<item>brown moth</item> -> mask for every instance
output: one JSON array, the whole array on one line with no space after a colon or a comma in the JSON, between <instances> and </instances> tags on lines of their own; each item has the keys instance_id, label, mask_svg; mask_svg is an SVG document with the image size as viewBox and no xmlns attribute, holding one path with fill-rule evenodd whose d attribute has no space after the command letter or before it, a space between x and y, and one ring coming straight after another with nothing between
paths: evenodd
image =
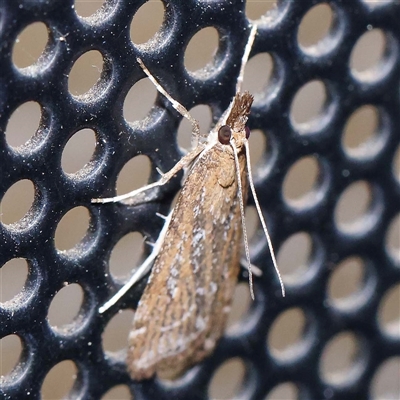
<instances>
[{"instance_id":1,"label":"brown moth","mask_svg":"<svg viewBox=\"0 0 400 400\"><path fill-rule=\"evenodd\" d=\"M159 84L139 59L139 64L158 89L182 115L192 121L194 149L185 156L168 172L159 181L125 195L107 199L93 199L97 203L120 201L156 186L163 185L182 168L187 168L184 183L174 209L168 217L151 254L123 288L98 310L101 314L126 293L129 288L149 271L152 262L154 262L147 285L137 307L129 337L127 364L131 378L138 380L148 379L157 373L170 377L178 376L211 353L224 331L240 267L242 236L245 242L246 257L249 264L249 278L251 294L253 298L252 278L243 208L246 203L249 183L254 195L257 210L269 244L274 265L277 269L271 243L254 189L250 170L248 139L250 132L246 125L253 98L248 92L240 93L244 69L258 28L253 25L243 57L235 97L216 125L209 134L205 143L198 143L199 126L184 107L171 97ZM283 294L284 288L278 272Z\"/></svg>"},{"instance_id":2,"label":"brown moth","mask_svg":"<svg viewBox=\"0 0 400 400\"><path fill-rule=\"evenodd\" d=\"M240 202L238 196L238 184L235 167L234 152L230 144L231 134L234 139L239 163L242 188L246 188L242 196L243 202L247 196L247 174L243 141L246 137L245 125L252 101L251 94L236 94L235 103L226 125L219 128L219 141L198 156L191 168L178 199L158 257L155 262L147 285L137 308L129 338L128 367L133 378L138 379L149 378L156 372L178 375L191 365L201 360L213 350L224 329L238 275L241 250L242 230L240 216Z\"/></svg>"}]
</instances>

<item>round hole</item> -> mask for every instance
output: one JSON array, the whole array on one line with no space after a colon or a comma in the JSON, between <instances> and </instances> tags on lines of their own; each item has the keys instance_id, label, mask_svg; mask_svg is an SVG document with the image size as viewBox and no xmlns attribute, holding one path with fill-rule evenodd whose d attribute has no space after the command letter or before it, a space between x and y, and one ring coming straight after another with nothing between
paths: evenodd
<instances>
[{"instance_id":1,"label":"round hole","mask_svg":"<svg viewBox=\"0 0 400 400\"><path fill-rule=\"evenodd\" d=\"M117 385L105 393L101 398L101 400L130 400L133 398L131 392L130 394L129 388L125 385Z\"/></svg>"},{"instance_id":2,"label":"round hole","mask_svg":"<svg viewBox=\"0 0 400 400\"><path fill-rule=\"evenodd\" d=\"M266 92L266 89L271 79L274 68L274 61L270 54L266 53L259 53L250 59L245 67L245 71L243 81L243 87L242 91L248 91L254 95L255 95L257 102L257 97L261 95Z\"/></svg>"},{"instance_id":3,"label":"round hole","mask_svg":"<svg viewBox=\"0 0 400 400\"><path fill-rule=\"evenodd\" d=\"M84 129L79 131L78 131L70 138L65 147L62 154L62 158L61 163L63 170L67 173L72 174L77 172L86 166L90 161L93 155L95 149L96 143L96 139L95 132L91 129Z\"/></svg>"},{"instance_id":4,"label":"round hole","mask_svg":"<svg viewBox=\"0 0 400 400\"><path fill-rule=\"evenodd\" d=\"M305 133L319 127L323 117L323 113L327 99L327 93L325 85L322 81L314 80L302 86L297 92L293 100L291 107L290 114L293 125L300 133Z\"/></svg>"},{"instance_id":5,"label":"round hole","mask_svg":"<svg viewBox=\"0 0 400 400\"><path fill-rule=\"evenodd\" d=\"M0 205L1 213L1 223L8 225L22 223L22 220L27 218L31 212L35 196L35 189L31 180L24 179L17 182L8 189L3 198Z\"/></svg>"},{"instance_id":6,"label":"round hole","mask_svg":"<svg viewBox=\"0 0 400 400\"><path fill-rule=\"evenodd\" d=\"M90 92L90 90L94 88L95 84L99 81L103 68L104 61L101 53L96 50L90 50L79 57L75 62L69 74L68 87L69 92L74 96L81 96Z\"/></svg>"},{"instance_id":7,"label":"round hole","mask_svg":"<svg viewBox=\"0 0 400 400\"><path fill-rule=\"evenodd\" d=\"M247 206L245 210L245 217L247 233L249 241L251 241L258 231L258 229L260 225L259 221L259 217L256 208L253 206Z\"/></svg>"},{"instance_id":8,"label":"round hole","mask_svg":"<svg viewBox=\"0 0 400 400\"><path fill-rule=\"evenodd\" d=\"M211 125L212 120L212 116L210 107L205 105L199 105L189 110L190 114L199 122L200 129L202 133L208 133ZM184 149L191 149L192 127L190 122L184 117L180 123L177 135L177 141L179 146Z\"/></svg>"},{"instance_id":9,"label":"round hole","mask_svg":"<svg viewBox=\"0 0 400 400\"><path fill-rule=\"evenodd\" d=\"M5 133L7 142L9 145L16 148L23 145L31 139L37 132L41 119L42 112L41 107L37 102L29 101L18 107L12 114L8 122Z\"/></svg>"},{"instance_id":10,"label":"round hole","mask_svg":"<svg viewBox=\"0 0 400 400\"><path fill-rule=\"evenodd\" d=\"M18 37L14 45L12 53L12 60L18 69L22 69L36 64L40 59L44 52L49 39L48 27L43 22L34 22L25 28Z\"/></svg>"},{"instance_id":11,"label":"round hole","mask_svg":"<svg viewBox=\"0 0 400 400\"><path fill-rule=\"evenodd\" d=\"M389 4L389 6L392 2L393 4L393 0L378 0L380 1L374 0L361 0L365 3L370 7L372 8L386 6ZM381 398L383 397L378 397ZM394 398L393 400L395 400Z\"/></svg>"},{"instance_id":12,"label":"round hole","mask_svg":"<svg viewBox=\"0 0 400 400\"><path fill-rule=\"evenodd\" d=\"M147 1L143 6L142 5L139 9L135 14L132 20L130 27L130 36L133 43L138 44L142 44L147 42L154 38L161 27L164 19L164 6L162 2L158 0Z\"/></svg>"},{"instance_id":13,"label":"round hole","mask_svg":"<svg viewBox=\"0 0 400 400\"><path fill-rule=\"evenodd\" d=\"M74 4L74 9L77 15L84 18L89 17L96 13L96 14L100 11L103 6L104 8L104 1L98 0L99 1L87 2L75 1ZM111 3L108 0L107 3Z\"/></svg>"},{"instance_id":14,"label":"round hole","mask_svg":"<svg viewBox=\"0 0 400 400\"><path fill-rule=\"evenodd\" d=\"M294 383L289 382L285 382L277 386L266 396L264 400L284 400L295 400L299 399L299 391L297 387Z\"/></svg>"},{"instance_id":15,"label":"round hole","mask_svg":"<svg viewBox=\"0 0 400 400\"><path fill-rule=\"evenodd\" d=\"M358 40L352 51L350 58L350 67L353 74L358 80L370 82L378 79L382 76L387 73L387 67L384 67L384 60L388 56L384 54L387 52L388 39L385 34L381 29L372 29L361 36Z\"/></svg>"},{"instance_id":16,"label":"round hole","mask_svg":"<svg viewBox=\"0 0 400 400\"><path fill-rule=\"evenodd\" d=\"M66 398L76 398L71 391L76 380L78 372L77 366L73 361L69 360L65 360L57 364L50 370L46 376L42 385L41 392L41 399L46 400L50 400Z\"/></svg>"},{"instance_id":17,"label":"round hole","mask_svg":"<svg viewBox=\"0 0 400 400\"><path fill-rule=\"evenodd\" d=\"M400 214L398 214L391 222L385 238L386 250L390 255L393 259L396 264L400 266Z\"/></svg>"},{"instance_id":18,"label":"round hole","mask_svg":"<svg viewBox=\"0 0 400 400\"><path fill-rule=\"evenodd\" d=\"M381 329L390 336L400 339L400 284L397 284L385 293L380 305L378 314L378 318Z\"/></svg>"},{"instance_id":19,"label":"round hole","mask_svg":"<svg viewBox=\"0 0 400 400\"><path fill-rule=\"evenodd\" d=\"M353 256L346 259L337 266L335 268L329 282L328 295L332 304L338 308L345 309L353 309L358 305L357 299L365 285L365 264L361 258Z\"/></svg>"},{"instance_id":20,"label":"round hole","mask_svg":"<svg viewBox=\"0 0 400 400\"><path fill-rule=\"evenodd\" d=\"M243 320L249 313L250 306L251 302L250 292L248 282L244 283L240 283L236 286L233 298L232 306L231 311L228 318L227 325L228 329L233 332L243 327Z\"/></svg>"},{"instance_id":21,"label":"round hole","mask_svg":"<svg viewBox=\"0 0 400 400\"><path fill-rule=\"evenodd\" d=\"M55 234L55 245L58 250L62 251L75 249L83 239L89 227L89 213L87 208L80 206L78 206L67 212L58 224Z\"/></svg>"},{"instance_id":22,"label":"round hole","mask_svg":"<svg viewBox=\"0 0 400 400\"><path fill-rule=\"evenodd\" d=\"M350 234L358 233L362 233L371 228L372 224L376 221L371 219L370 210L372 202L372 194L368 182L364 181L359 181L350 185L340 196L337 203L335 211L335 221L338 227L342 232Z\"/></svg>"},{"instance_id":23,"label":"round hole","mask_svg":"<svg viewBox=\"0 0 400 400\"><path fill-rule=\"evenodd\" d=\"M184 64L186 69L191 72L204 72L206 68L213 60L218 48L219 36L217 30L212 27L208 27L201 30L194 35L186 47L184 58Z\"/></svg>"},{"instance_id":24,"label":"round hole","mask_svg":"<svg viewBox=\"0 0 400 400\"><path fill-rule=\"evenodd\" d=\"M272 354L277 358L284 360L294 359L299 356L299 353L304 351L304 339L306 319L303 311L299 308L292 308L279 315L272 325L268 335L268 346Z\"/></svg>"},{"instance_id":25,"label":"round hole","mask_svg":"<svg viewBox=\"0 0 400 400\"><path fill-rule=\"evenodd\" d=\"M329 34L332 28L333 20L333 12L331 7L326 2L315 6L310 9L303 18L300 24L297 37L299 44L305 52L310 53L311 55L324 53L328 51L327 47Z\"/></svg>"},{"instance_id":26,"label":"round hole","mask_svg":"<svg viewBox=\"0 0 400 400\"><path fill-rule=\"evenodd\" d=\"M123 350L125 358L125 355L128 344L128 338L129 332L132 326L132 322L134 314L132 310L124 310L115 315L108 323L106 327L102 336L102 342L104 351L115 352Z\"/></svg>"},{"instance_id":27,"label":"round hole","mask_svg":"<svg viewBox=\"0 0 400 400\"><path fill-rule=\"evenodd\" d=\"M256 129L251 131L248 143L249 143L250 153L251 158L250 160L250 164L252 168L252 172L255 178L260 171L257 171L258 167L266 161L270 154L270 151L268 147L268 143L266 135L262 130Z\"/></svg>"},{"instance_id":28,"label":"round hole","mask_svg":"<svg viewBox=\"0 0 400 400\"><path fill-rule=\"evenodd\" d=\"M246 369L245 363L239 358L234 358L225 362L218 368L213 377L209 387L209 397L215 399L229 399L236 398L242 386Z\"/></svg>"},{"instance_id":29,"label":"round hole","mask_svg":"<svg viewBox=\"0 0 400 400\"><path fill-rule=\"evenodd\" d=\"M137 266L143 253L144 237L138 232L131 232L120 239L114 247L112 251L109 264L110 266L110 272L114 278L124 281L128 280L132 274L132 270Z\"/></svg>"},{"instance_id":30,"label":"round hole","mask_svg":"<svg viewBox=\"0 0 400 400\"><path fill-rule=\"evenodd\" d=\"M72 327L74 320L76 320L82 307L84 294L81 286L77 284L66 284L66 286L59 291L54 297L50 305L47 318L49 323L52 327L54 329L61 333L67 333Z\"/></svg>"},{"instance_id":31,"label":"round hole","mask_svg":"<svg viewBox=\"0 0 400 400\"><path fill-rule=\"evenodd\" d=\"M377 154L382 148L384 143L382 135L379 131L380 126L380 114L378 109L371 105L365 105L356 110L347 121L342 141L345 150L351 157L363 159L371 157Z\"/></svg>"},{"instance_id":32,"label":"round hole","mask_svg":"<svg viewBox=\"0 0 400 400\"><path fill-rule=\"evenodd\" d=\"M393 168L392 166L394 176L397 181L398 184L400 184L400 146L398 147L393 160Z\"/></svg>"},{"instance_id":33,"label":"round hole","mask_svg":"<svg viewBox=\"0 0 400 400\"><path fill-rule=\"evenodd\" d=\"M0 305L4 307L12 305L12 299L18 304L22 299L24 286L28 276L28 268L27 261L22 258L14 258L9 261L2 266L0 270ZM11 302L8 304L6 303Z\"/></svg>"},{"instance_id":34,"label":"round hole","mask_svg":"<svg viewBox=\"0 0 400 400\"><path fill-rule=\"evenodd\" d=\"M275 11L277 10L278 6L278 1L276 0L273 0L269 1L247 1L246 4L246 17L254 21L255 20L262 19L262 18L267 16L270 12Z\"/></svg>"},{"instance_id":35,"label":"round hole","mask_svg":"<svg viewBox=\"0 0 400 400\"><path fill-rule=\"evenodd\" d=\"M157 90L150 80L146 78L142 79L134 84L126 95L123 107L123 115L126 121L132 122L144 120L147 117L155 102Z\"/></svg>"},{"instance_id":36,"label":"round hole","mask_svg":"<svg viewBox=\"0 0 400 400\"><path fill-rule=\"evenodd\" d=\"M15 381L15 376L11 376L11 372L17 367L22 351L22 344L20 339L17 335L13 334L4 337L0 339L1 362L0 379L0 383L3 380L7 381L7 376L8 374L14 383Z\"/></svg>"},{"instance_id":37,"label":"round hole","mask_svg":"<svg viewBox=\"0 0 400 400\"><path fill-rule=\"evenodd\" d=\"M386 360L378 369L372 381L372 399L396 400L399 398L400 388L400 381L398 377L400 369L400 357L392 357Z\"/></svg>"},{"instance_id":38,"label":"round hole","mask_svg":"<svg viewBox=\"0 0 400 400\"><path fill-rule=\"evenodd\" d=\"M307 156L297 161L289 170L285 177L283 185L283 192L285 200L293 207L298 208L303 208L310 207L316 203L321 197L318 188L318 184L321 168L316 158L315 157Z\"/></svg>"},{"instance_id":39,"label":"round hole","mask_svg":"<svg viewBox=\"0 0 400 400\"><path fill-rule=\"evenodd\" d=\"M320 368L322 376L326 383L333 385L344 385L354 381L360 376L362 366L367 364L360 361L361 353L359 340L352 332L342 332L334 337L326 346L323 351L320 362Z\"/></svg>"},{"instance_id":40,"label":"round hole","mask_svg":"<svg viewBox=\"0 0 400 400\"><path fill-rule=\"evenodd\" d=\"M133 158L128 162L124 166L120 172L118 176L116 188L117 194L120 195L127 193L131 191L139 188L147 184L149 179L151 167L150 161L148 157L143 155L140 155Z\"/></svg>"},{"instance_id":41,"label":"round hole","mask_svg":"<svg viewBox=\"0 0 400 400\"><path fill-rule=\"evenodd\" d=\"M291 235L281 246L278 253L277 260L283 279L286 284L295 285L305 281L309 271L314 244L311 236L305 232L298 232L298 233Z\"/></svg>"}]
</instances>

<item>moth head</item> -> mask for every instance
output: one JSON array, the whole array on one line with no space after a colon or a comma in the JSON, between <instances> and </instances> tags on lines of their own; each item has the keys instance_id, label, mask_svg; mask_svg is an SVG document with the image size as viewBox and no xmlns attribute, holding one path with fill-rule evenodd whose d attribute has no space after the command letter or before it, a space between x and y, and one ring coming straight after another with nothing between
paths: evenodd
<instances>
[{"instance_id":1,"label":"moth head","mask_svg":"<svg viewBox=\"0 0 400 400\"><path fill-rule=\"evenodd\" d=\"M231 127L227 125L224 125L219 128L218 133L218 140L221 144L225 145L229 145L232 137L233 135L233 131ZM244 135L246 139L248 139L250 135L250 129L246 126L245 125L244 130ZM243 136L243 132L239 130L234 137L240 136L238 137L239 141ZM234 141L237 142L237 140Z\"/></svg>"},{"instance_id":2,"label":"moth head","mask_svg":"<svg viewBox=\"0 0 400 400\"><path fill-rule=\"evenodd\" d=\"M218 139L221 144L229 144L232 137L233 138L237 148L241 148L250 135L250 131L246 124L253 100L253 96L248 92L237 93L234 98L231 105L229 114L226 119L226 123L219 128L218 133Z\"/></svg>"}]
</instances>

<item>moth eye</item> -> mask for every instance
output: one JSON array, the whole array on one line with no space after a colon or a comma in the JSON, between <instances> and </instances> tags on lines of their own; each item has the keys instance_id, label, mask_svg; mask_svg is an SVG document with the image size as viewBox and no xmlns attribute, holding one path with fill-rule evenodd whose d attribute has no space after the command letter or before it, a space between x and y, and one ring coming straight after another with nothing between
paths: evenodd
<instances>
[{"instance_id":1,"label":"moth eye","mask_svg":"<svg viewBox=\"0 0 400 400\"><path fill-rule=\"evenodd\" d=\"M230 127L228 125L224 125L219 129L218 134L218 139L220 143L225 145L229 144L231 137L232 132Z\"/></svg>"},{"instance_id":2,"label":"moth eye","mask_svg":"<svg viewBox=\"0 0 400 400\"><path fill-rule=\"evenodd\" d=\"M246 138L247 140L250 136L250 132L251 132L249 127L246 126L245 128Z\"/></svg>"}]
</instances>

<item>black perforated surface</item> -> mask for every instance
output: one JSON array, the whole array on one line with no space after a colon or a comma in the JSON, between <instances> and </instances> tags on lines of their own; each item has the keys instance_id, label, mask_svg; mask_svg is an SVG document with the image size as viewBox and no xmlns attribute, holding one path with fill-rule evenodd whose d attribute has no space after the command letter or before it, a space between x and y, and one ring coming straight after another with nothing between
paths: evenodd
<instances>
[{"instance_id":1,"label":"black perforated surface","mask_svg":"<svg viewBox=\"0 0 400 400\"><path fill-rule=\"evenodd\" d=\"M161 96L146 123L130 125L123 119L122 108L126 92L144 75L135 60L139 55L170 93L188 108L202 103L211 106L215 121L233 96L239 63L248 32L244 1L193 1L165 0L165 21L158 37L147 48L133 45L129 36L129 25L136 11L145 1L126 0L110 1L94 16L83 20L75 14L72 0L52 1L6 1L0 4L0 199L15 182L27 178L34 183L36 195L33 207L24 219L13 225L0 224L0 266L17 257L28 259L30 270L24 291L15 301L0 305L0 338L16 333L23 343L23 354L14 372L4 377L0 385L0 397L7 399L40 398L41 385L49 370L64 359L73 360L79 372L70 398L98 399L114 385L127 384L136 399L208 399L208 386L214 372L222 362L232 357L241 357L248 366L241 394L246 399L262 399L279 383L292 382L298 387L300 399L366 399L371 397L371 384L375 373L385 360L400 353L399 336L388 336L377 322L378 309L385 294L400 281L400 268L386 250L387 229L399 212L400 186L393 172L393 161L399 145L400 119L400 4L392 1L372 8L362 1L329 1L335 20L329 36L313 55L306 54L297 43L297 30L303 15L319 1L281 1L269 18L261 20L252 55L268 51L274 61L273 77L263 96L256 97L249 123L250 128L268 132L270 155L256 182L259 199L266 213L276 250L293 233L304 231L313 238L313 252L307 277L287 286L287 297L282 300L265 243L261 237L253 249L252 261L265 272L256 282L256 300L250 309L251 323L234 336L224 337L214 355L182 380L171 387L156 379L140 383L130 382L123 358L104 354L100 338L104 328L119 308L135 307L145 284L141 282L119 304L104 315L99 315L97 309L118 287L107 272L108 259L115 243L128 232L138 231L155 241L162 223L155 213L166 213L173 196L179 188L179 178L154 193L154 201L136 206L118 204L98 206L90 204L91 198L112 195L119 172L128 160L139 154L146 154L152 161L152 180L157 178L156 166L166 172L181 156L174 136L181 118ZM375 105L382 114L379 129L380 145L370 156L355 158L343 149L342 135L346 121L355 110L365 104ZM288 360L276 360L266 346L266 337L273 322L283 311L297 306L305 312L306 326L300 350ZM344 309L335 308L328 300L327 288L333 267L352 254L361 257L367 266L364 287L353 304ZM320 361L322 352L329 341L342 331L355 334L359 348L354 370L341 386L326 382L321 377ZM310 154L318 159L320 175L313 199L296 208L287 203L282 192L283 181L290 167L301 158ZM339 230L333 214L339 197L352 183L360 180L369 184L372 200L367 214L358 230L349 233ZM350 55L358 39L371 28L379 28L386 34L387 48L380 67L365 80L353 74L349 67ZM21 71L14 66L11 57L12 47L19 33L34 21L42 21L48 26L52 38L43 55L35 65ZM289 114L294 95L306 83L316 79L325 83L328 99L321 117L314 124L298 129L292 124ZM183 64L184 48L195 33L208 25L219 31L219 49L211 68L201 76L188 75ZM31 100L37 101L43 107L41 125L34 139L15 150L7 143L4 133L11 114L19 105ZM79 284L84 290L84 302L78 318L63 332L53 330L46 319L50 302L66 282ZM91 49L101 51L105 64L100 80L88 94L75 98L68 92L68 74L77 57ZM66 175L61 168L61 155L66 142L76 131L86 127L97 133L96 149L92 162L78 175ZM57 252L54 243L54 233L58 223L67 212L77 206L88 207L91 217L90 229L77 247L67 252Z\"/></svg>"}]
</instances>

